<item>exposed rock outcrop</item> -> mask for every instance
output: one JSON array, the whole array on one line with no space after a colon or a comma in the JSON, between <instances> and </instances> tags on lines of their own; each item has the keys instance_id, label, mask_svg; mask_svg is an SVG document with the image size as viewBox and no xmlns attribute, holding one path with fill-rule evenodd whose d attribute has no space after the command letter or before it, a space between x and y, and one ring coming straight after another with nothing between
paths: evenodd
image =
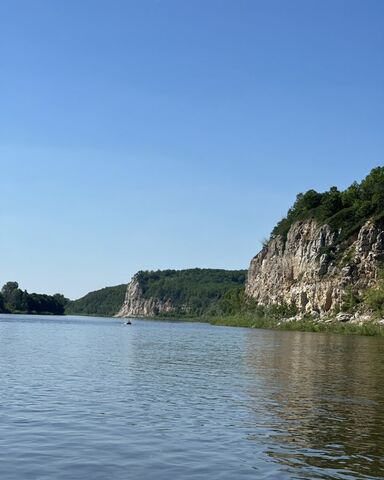
<instances>
[{"instance_id":1,"label":"exposed rock outcrop","mask_svg":"<svg viewBox=\"0 0 384 480\"><path fill-rule=\"evenodd\" d=\"M172 302L168 299L164 301L157 298L145 298L136 274L127 286L127 290L124 302L119 312L114 316L119 317L152 317L161 314L173 313L174 309Z\"/></svg>"},{"instance_id":2,"label":"exposed rock outcrop","mask_svg":"<svg viewBox=\"0 0 384 480\"><path fill-rule=\"evenodd\" d=\"M268 243L251 261L246 284L246 294L260 304L267 306L278 304L295 305L299 311L305 313L318 312L322 315L333 311L342 304L348 289L360 294L367 288L375 284L378 271L378 262L384 255L384 231L372 221L365 223L356 236L352 237L347 245L340 245L337 241L338 232L333 232L328 225L321 225L312 219L295 223L291 226L286 239L279 235L272 239Z\"/></svg>"}]
</instances>

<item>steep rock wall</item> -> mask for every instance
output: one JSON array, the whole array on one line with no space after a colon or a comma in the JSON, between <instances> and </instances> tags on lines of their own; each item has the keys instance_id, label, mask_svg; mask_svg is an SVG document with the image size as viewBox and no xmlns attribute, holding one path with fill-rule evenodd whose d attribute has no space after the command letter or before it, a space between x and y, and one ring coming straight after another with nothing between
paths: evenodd
<instances>
[{"instance_id":1,"label":"steep rock wall","mask_svg":"<svg viewBox=\"0 0 384 480\"><path fill-rule=\"evenodd\" d=\"M163 301L156 298L145 298L139 282L135 275L128 285L124 302L119 312L114 316L119 317L152 317L161 314L165 314L173 312L174 308L170 300Z\"/></svg>"},{"instance_id":2,"label":"steep rock wall","mask_svg":"<svg viewBox=\"0 0 384 480\"><path fill-rule=\"evenodd\" d=\"M342 304L348 287L361 294L367 287L374 285L377 278L378 264L384 253L384 231L371 221L367 222L360 230L357 236L350 241L348 246L342 249L336 242L337 232L333 232L328 225L319 225L313 219L292 224L285 241L280 235L273 239L251 260L246 285L246 295L252 298L259 304L268 306L278 304L296 305L301 312L311 312L316 311L322 314L330 312Z\"/></svg>"}]
</instances>

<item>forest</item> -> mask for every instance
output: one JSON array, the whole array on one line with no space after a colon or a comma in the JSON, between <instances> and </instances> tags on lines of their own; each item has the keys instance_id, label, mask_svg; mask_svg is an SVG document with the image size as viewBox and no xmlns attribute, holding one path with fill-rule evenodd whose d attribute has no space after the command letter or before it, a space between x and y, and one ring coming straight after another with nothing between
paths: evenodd
<instances>
[{"instance_id":1,"label":"forest","mask_svg":"<svg viewBox=\"0 0 384 480\"><path fill-rule=\"evenodd\" d=\"M108 287L95 291L90 292L79 299L73 301L69 301L66 306L65 313L68 315L84 315L107 316L112 316L117 313L123 303L127 287L126 283L116 286Z\"/></svg>"},{"instance_id":2,"label":"forest","mask_svg":"<svg viewBox=\"0 0 384 480\"><path fill-rule=\"evenodd\" d=\"M13 313L36 314L44 314L63 315L65 312L65 305L70 301L61 294L49 295L45 294L29 293L25 290L20 289L18 283L14 281L8 281L2 288L0 294L0 313Z\"/></svg>"}]
</instances>

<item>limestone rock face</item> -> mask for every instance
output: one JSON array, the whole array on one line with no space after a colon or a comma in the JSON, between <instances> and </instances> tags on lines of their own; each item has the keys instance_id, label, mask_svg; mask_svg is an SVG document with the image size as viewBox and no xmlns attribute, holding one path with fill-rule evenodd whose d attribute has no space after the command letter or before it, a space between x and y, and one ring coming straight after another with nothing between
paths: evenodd
<instances>
[{"instance_id":1,"label":"limestone rock face","mask_svg":"<svg viewBox=\"0 0 384 480\"><path fill-rule=\"evenodd\" d=\"M313 219L292 224L285 241L280 235L274 238L251 260L246 285L246 294L261 305L284 304L297 306L300 312L307 313L317 311L322 315L333 310L343 303L343 298L349 287L358 293L375 284L377 277L378 261L384 253L384 231L371 221L367 222L343 250L336 242L337 232L333 232L328 225L320 225Z\"/></svg>"},{"instance_id":2,"label":"limestone rock face","mask_svg":"<svg viewBox=\"0 0 384 480\"><path fill-rule=\"evenodd\" d=\"M156 298L145 298L139 282L135 275L128 285L124 302L119 312L114 316L119 317L149 317L161 314L171 313L174 309L170 300L162 301Z\"/></svg>"}]
</instances>

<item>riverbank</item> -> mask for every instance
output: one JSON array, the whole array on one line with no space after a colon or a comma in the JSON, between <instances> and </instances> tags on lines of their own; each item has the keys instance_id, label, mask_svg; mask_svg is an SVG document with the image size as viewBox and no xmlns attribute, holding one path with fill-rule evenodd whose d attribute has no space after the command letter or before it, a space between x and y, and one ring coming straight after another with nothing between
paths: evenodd
<instances>
[{"instance_id":1,"label":"riverbank","mask_svg":"<svg viewBox=\"0 0 384 480\"><path fill-rule=\"evenodd\" d=\"M283 319L265 316L257 316L251 313L244 313L230 316L210 317L191 317L169 316L155 316L137 317L146 320L184 322L189 322L208 323L212 325L221 326L278 330L295 331L318 332L339 334L372 336L384 336L384 325L372 320L363 322L349 321L351 322L341 322L334 319L323 320L307 318L295 320L289 319ZM136 317L125 317L134 319Z\"/></svg>"},{"instance_id":2,"label":"riverbank","mask_svg":"<svg viewBox=\"0 0 384 480\"><path fill-rule=\"evenodd\" d=\"M205 320L214 325L255 328L261 328L277 330L305 331L310 332L320 332L342 334L373 336L384 336L384 325L372 320L361 323L355 322L342 322L330 319L326 320L303 318L305 319L287 321L287 320L265 317L260 317L250 314L242 314L233 316L217 317Z\"/></svg>"}]
</instances>

